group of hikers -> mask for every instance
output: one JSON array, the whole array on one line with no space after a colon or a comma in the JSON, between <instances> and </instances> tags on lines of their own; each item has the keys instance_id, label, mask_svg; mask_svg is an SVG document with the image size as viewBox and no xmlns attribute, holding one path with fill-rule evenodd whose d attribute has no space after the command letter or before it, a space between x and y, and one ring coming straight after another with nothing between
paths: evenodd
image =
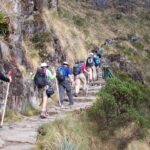
<instances>
[{"instance_id":1,"label":"group of hikers","mask_svg":"<svg viewBox=\"0 0 150 150\"><path fill-rule=\"evenodd\" d=\"M101 66L102 50L102 48L96 47L94 47L90 53L89 53L87 58L86 61L82 60L77 60L73 66L72 69L67 61L63 62L59 67L54 68L46 63L45 62L41 63L41 64L33 74L32 76L32 80L34 81L35 86L38 90L38 96L41 101L40 105L41 107L41 111L40 116L42 119L47 118L47 111L46 111L48 99L55 91L53 87L51 86L50 81L55 80L58 88L59 101L61 106L63 106L63 102L65 98L65 93L67 94L68 98L69 106L72 106L74 103L74 95L75 97L79 96L80 91L81 89L83 90L83 94L86 95L87 93L88 84L92 84L92 82L98 80L99 76L99 70ZM11 82L12 81L11 76L8 77L4 76L0 71L0 79L7 82ZM73 86L74 90L71 90Z\"/></svg>"}]
</instances>

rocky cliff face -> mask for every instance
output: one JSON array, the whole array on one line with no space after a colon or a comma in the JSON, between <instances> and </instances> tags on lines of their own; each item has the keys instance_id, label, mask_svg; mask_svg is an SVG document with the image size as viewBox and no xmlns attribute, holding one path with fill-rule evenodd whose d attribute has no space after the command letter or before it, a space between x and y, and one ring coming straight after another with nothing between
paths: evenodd
<instances>
[{"instance_id":1,"label":"rocky cliff face","mask_svg":"<svg viewBox=\"0 0 150 150\"><path fill-rule=\"evenodd\" d=\"M40 32L44 32L46 30L46 26L42 18L41 12L44 5L48 6L50 8L57 8L57 6L58 2L54 0L53 1L49 1L45 0L46 1L36 0L0 0L2 5L0 7L0 11L2 11L9 20L8 24L10 29L6 39L2 37L0 39L0 57L2 61L1 63L2 63L6 71L7 72L11 67L13 70L13 81L11 85L9 97L9 107L15 110L21 111L25 106L28 102L32 100L34 94L32 93L34 92L33 88L32 83L24 79L22 73L19 68L19 65L22 65L28 72L32 68L32 64L27 60L26 51L22 44L24 36L28 41L34 33ZM58 37L57 37L54 32L53 36L55 51L59 51L54 57L50 56L48 58L54 61L60 53L61 49ZM5 93L6 92L1 92L1 97L4 97ZM6 88L5 84L4 86L4 90Z\"/></svg>"}]
</instances>

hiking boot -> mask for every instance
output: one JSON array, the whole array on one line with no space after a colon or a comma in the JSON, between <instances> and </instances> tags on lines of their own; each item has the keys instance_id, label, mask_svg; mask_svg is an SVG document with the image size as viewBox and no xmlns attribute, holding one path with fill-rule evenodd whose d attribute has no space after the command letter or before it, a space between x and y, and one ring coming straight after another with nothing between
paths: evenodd
<instances>
[{"instance_id":1,"label":"hiking boot","mask_svg":"<svg viewBox=\"0 0 150 150\"><path fill-rule=\"evenodd\" d=\"M73 103L69 103L68 105L70 109L73 108L74 104Z\"/></svg>"},{"instance_id":2,"label":"hiking boot","mask_svg":"<svg viewBox=\"0 0 150 150\"><path fill-rule=\"evenodd\" d=\"M78 95L76 94L73 95L76 97L78 97Z\"/></svg>"},{"instance_id":3,"label":"hiking boot","mask_svg":"<svg viewBox=\"0 0 150 150\"><path fill-rule=\"evenodd\" d=\"M42 111L40 115L41 120L42 119L46 119L47 117L46 112L44 111Z\"/></svg>"}]
</instances>

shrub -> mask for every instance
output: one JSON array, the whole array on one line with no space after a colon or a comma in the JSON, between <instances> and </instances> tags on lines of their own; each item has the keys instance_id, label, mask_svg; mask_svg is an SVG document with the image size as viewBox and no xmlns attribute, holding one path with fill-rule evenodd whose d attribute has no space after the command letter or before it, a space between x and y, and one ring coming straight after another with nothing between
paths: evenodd
<instances>
[{"instance_id":1,"label":"shrub","mask_svg":"<svg viewBox=\"0 0 150 150\"><path fill-rule=\"evenodd\" d=\"M25 109L22 113L22 114L26 116L31 116L36 115L40 112L34 108L29 104L30 105L27 105Z\"/></svg>"},{"instance_id":2,"label":"shrub","mask_svg":"<svg viewBox=\"0 0 150 150\"><path fill-rule=\"evenodd\" d=\"M129 80L127 81L121 81L120 79L116 78L112 78L108 79L105 87L98 93L98 96L97 100L92 107L89 112L90 119L91 118L95 118L99 123L99 119L107 128L110 124L118 125L116 124L120 122L124 125L127 121L132 120L136 121L139 126L145 128L149 128L150 121L150 117L148 117L150 112L150 98L149 100L150 94L150 88L145 85L141 84L141 83Z\"/></svg>"},{"instance_id":3,"label":"shrub","mask_svg":"<svg viewBox=\"0 0 150 150\"><path fill-rule=\"evenodd\" d=\"M7 28L9 28L8 25L4 20L4 14L0 12L0 35L1 35L5 36L8 32L9 29Z\"/></svg>"},{"instance_id":4,"label":"shrub","mask_svg":"<svg viewBox=\"0 0 150 150\"><path fill-rule=\"evenodd\" d=\"M74 24L80 27L85 27L86 25L86 20L85 19L80 17L81 16L73 16L73 18Z\"/></svg>"},{"instance_id":5,"label":"shrub","mask_svg":"<svg viewBox=\"0 0 150 150\"><path fill-rule=\"evenodd\" d=\"M69 20L67 19L72 19L72 17L71 12L70 12L67 10L61 7L59 7L57 11L60 18L66 19Z\"/></svg>"},{"instance_id":6,"label":"shrub","mask_svg":"<svg viewBox=\"0 0 150 150\"><path fill-rule=\"evenodd\" d=\"M41 49L39 48L44 48L44 44L47 42L50 42L51 40L51 36L49 35L52 35L48 32L38 32L40 33L35 33L31 39L31 42L36 46L34 47Z\"/></svg>"},{"instance_id":7,"label":"shrub","mask_svg":"<svg viewBox=\"0 0 150 150\"><path fill-rule=\"evenodd\" d=\"M132 44L135 48L139 50L143 50L144 49L144 45L140 42L132 42Z\"/></svg>"}]
</instances>

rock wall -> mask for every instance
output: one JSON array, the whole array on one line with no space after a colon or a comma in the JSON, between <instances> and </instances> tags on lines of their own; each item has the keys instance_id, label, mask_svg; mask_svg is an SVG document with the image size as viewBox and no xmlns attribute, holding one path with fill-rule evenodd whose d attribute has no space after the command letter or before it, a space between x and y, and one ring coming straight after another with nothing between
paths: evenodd
<instances>
[{"instance_id":1,"label":"rock wall","mask_svg":"<svg viewBox=\"0 0 150 150\"><path fill-rule=\"evenodd\" d=\"M0 51L1 65L5 68L6 74L10 68L13 70L13 80L10 88L8 105L11 109L21 111L27 106L30 102L35 101L36 97L34 88L33 83L30 78L31 77L27 77L30 79L24 79L23 72L19 69L19 65L25 66L24 67L28 73L32 70L32 64L30 64L27 60L26 51L22 45L23 38L26 38L27 42L32 36L32 35L38 32L42 32L46 31L46 26L43 20L42 15L42 10L43 6L45 6L52 9L57 9L58 5L58 0L5 0L1 0L2 1L0 2L4 4L0 6L0 11L4 12L4 14L8 17L9 21L9 29L10 27L9 33L7 36L7 40L5 40L2 36L0 39ZM54 29L52 32L53 45L54 49L54 53L53 55L49 54L48 53L46 57L47 58L43 57L43 60L47 60L53 62L61 63L62 61L66 59L66 55L61 52L62 50L60 41L58 36L56 35ZM3 87L0 92L1 101L4 98L7 85L6 83L2 83L1 86Z\"/></svg>"}]
</instances>

